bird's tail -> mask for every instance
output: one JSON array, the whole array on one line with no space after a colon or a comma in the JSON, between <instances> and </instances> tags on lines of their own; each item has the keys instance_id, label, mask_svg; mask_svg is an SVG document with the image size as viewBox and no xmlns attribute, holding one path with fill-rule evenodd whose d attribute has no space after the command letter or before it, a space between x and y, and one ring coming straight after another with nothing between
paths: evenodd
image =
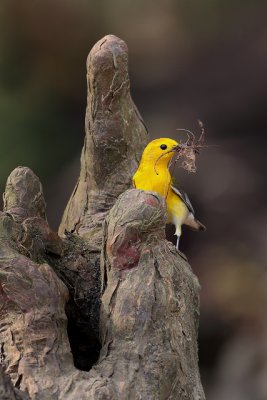
<instances>
[{"instance_id":1,"label":"bird's tail","mask_svg":"<svg viewBox=\"0 0 267 400\"><path fill-rule=\"evenodd\" d=\"M206 231L206 227L201 222L194 218L193 214L191 212L188 217L184 223L190 227L192 229L196 231Z\"/></svg>"},{"instance_id":2,"label":"bird's tail","mask_svg":"<svg viewBox=\"0 0 267 400\"><path fill-rule=\"evenodd\" d=\"M199 221L195 219L195 221L197 225L197 230L200 231L205 231L207 230L206 226Z\"/></svg>"}]
</instances>

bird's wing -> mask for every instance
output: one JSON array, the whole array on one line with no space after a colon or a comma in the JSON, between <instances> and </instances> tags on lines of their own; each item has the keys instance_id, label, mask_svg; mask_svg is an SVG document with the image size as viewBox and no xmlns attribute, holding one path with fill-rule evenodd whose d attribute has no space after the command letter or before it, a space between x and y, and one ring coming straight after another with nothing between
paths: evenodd
<instances>
[{"instance_id":1,"label":"bird's wing","mask_svg":"<svg viewBox=\"0 0 267 400\"><path fill-rule=\"evenodd\" d=\"M191 203L187 194L182 190L177 188L172 185L171 186L172 190L178 195L185 204L190 212L194 215L195 214L194 209Z\"/></svg>"}]
</instances>

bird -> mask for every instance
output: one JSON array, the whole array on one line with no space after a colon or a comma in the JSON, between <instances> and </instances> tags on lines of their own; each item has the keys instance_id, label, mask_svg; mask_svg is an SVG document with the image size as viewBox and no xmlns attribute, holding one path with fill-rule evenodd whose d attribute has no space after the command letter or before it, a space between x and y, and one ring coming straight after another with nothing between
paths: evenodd
<instances>
[{"instance_id":1,"label":"bird","mask_svg":"<svg viewBox=\"0 0 267 400\"><path fill-rule=\"evenodd\" d=\"M182 232L181 228L183 224L187 225L194 230L199 231L205 231L206 227L199 221L195 218L195 212L187 194L182 189L175 187L169 170L169 166L172 159L179 150L181 146L177 141L169 138L160 138L151 141L144 149L139 166L132 179L134 187L137 189L156 192L162 196L166 200L167 216L167 223L171 223L175 225L175 235L177 236L176 247L177 251L179 251L179 243Z\"/></svg>"}]
</instances>

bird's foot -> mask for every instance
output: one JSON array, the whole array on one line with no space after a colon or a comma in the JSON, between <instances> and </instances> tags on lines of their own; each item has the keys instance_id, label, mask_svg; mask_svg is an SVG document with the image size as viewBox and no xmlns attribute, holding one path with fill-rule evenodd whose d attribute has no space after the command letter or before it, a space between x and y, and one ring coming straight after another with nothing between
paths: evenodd
<instances>
[{"instance_id":1,"label":"bird's foot","mask_svg":"<svg viewBox=\"0 0 267 400\"><path fill-rule=\"evenodd\" d=\"M176 252L186 261L188 261L187 256L182 252L178 249L176 247Z\"/></svg>"}]
</instances>

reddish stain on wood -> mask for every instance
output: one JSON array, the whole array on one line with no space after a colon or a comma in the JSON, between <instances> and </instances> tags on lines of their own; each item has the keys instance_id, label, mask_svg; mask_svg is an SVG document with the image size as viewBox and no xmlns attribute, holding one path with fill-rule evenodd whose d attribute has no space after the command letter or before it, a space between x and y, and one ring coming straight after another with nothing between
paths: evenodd
<instances>
[{"instance_id":1,"label":"reddish stain on wood","mask_svg":"<svg viewBox=\"0 0 267 400\"><path fill-rule=\"evenodd\" d=\"M155 196L151 195L147 195L145 201L145 203L151 206L156 208L159 207L159 201Z\"/></svg>"},{"instance_id":2,"label":"reddish stain on wood","mask_svg":"<svg viewBox=\"0 0 267 400\"><path fill-rule=\"evenodd\" d=\"M133 233L133 234L125 236L124 240L120 241L115 241L117 242L108 245L108 252L111 256L112 262L113 267L121 270L125 269L129 269L133 268L137 266L139 261L141 252L139 247L140 239L137 234Z\"/></svg>"}]
</instances>

